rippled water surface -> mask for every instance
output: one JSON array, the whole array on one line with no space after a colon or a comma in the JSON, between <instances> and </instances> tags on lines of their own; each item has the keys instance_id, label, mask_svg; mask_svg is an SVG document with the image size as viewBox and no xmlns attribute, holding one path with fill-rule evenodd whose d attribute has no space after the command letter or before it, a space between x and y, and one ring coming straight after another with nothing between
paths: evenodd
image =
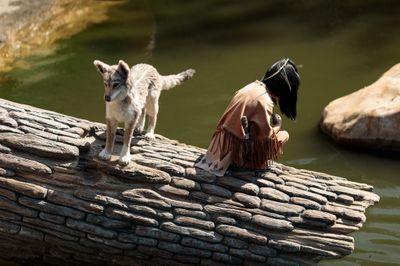
<instances>
[{"instance_id":1,"label":"rippled water surface","mask_svg":"<svg viewBox=\"0 0 400 266\"><path fill-rule=\"evenodd\" d=\"M317 125L324 107L332 100L361 88L373 82L385 71L399 61L400 33L399 1L362 1L160 1L143 1L130 1L109 10L110 19L102 23L91 27L69 39L59 42L58 47L51 55L31 57L22 66L1 77L0 86L0 97L96 121L104 121L104 110L102 82L92 63L95 58L111 63L123 58L130 64L145 62L155 65L162 74L175 73L190 67L197 69L196 77L182 85L162 94L157 132L185 143L206 147L219 117L224 110L234 91L262 76L267 67L282 57L290 57L299 65L302 78L298 107L298 118L296 122L284 120L284 126L290 133L291 139L280 162L296 167L325 172L345 177L355 181L372 184L381 198L381 202L367 211L367 221L362 229L355 234L356 249L353 254L341 260L325 261L322 265L400 265L400 171L399 156L353 151L337 145L318 131Z\"/></svg>"}]
</instances>

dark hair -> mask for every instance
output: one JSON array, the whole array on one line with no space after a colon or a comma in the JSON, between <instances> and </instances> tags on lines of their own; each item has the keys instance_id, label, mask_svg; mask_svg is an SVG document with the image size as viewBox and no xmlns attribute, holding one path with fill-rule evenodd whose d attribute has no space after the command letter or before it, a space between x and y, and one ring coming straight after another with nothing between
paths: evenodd
<instances>
[{"instance_id":1,"label":"dark hair","mask_svg":"<svg viewBox=\"0 0 400 266\"><path fill-rule=\"evenodd\" d=\"M297 71L297 69L294 62L288 58L286 59L282 59L272 65L266 72L263 78L262 77L262 82L266 85L269 91L278 97L278 101L281 113L293 120L296 118L297 93L300 83L300 76Z\"/></svg>"}]
</instances>

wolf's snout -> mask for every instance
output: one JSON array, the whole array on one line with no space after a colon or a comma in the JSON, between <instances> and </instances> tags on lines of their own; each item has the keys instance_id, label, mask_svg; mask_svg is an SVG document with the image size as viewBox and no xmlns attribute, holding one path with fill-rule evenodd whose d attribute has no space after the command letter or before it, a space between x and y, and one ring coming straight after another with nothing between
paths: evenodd
<instances>
[{"instance_id":1,"label":"wolf's snout","mask_svg":"<svg viewBox=\"0 0 400 266\"><path fill-rule=\"evenodd\" d=\"M111 97L107 95L105 96L104 97L104 98L106 102L110 102L111 101Z\"/></svg>"}]
</instances>

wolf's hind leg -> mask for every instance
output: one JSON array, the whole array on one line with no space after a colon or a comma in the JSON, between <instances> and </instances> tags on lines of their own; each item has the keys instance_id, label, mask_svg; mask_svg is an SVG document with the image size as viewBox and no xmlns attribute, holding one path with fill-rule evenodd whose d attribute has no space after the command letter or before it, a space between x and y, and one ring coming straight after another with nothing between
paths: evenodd
<instances>
[{"instance_id":1,"label":"wolf's hind leg","mask_svg":"<svg viewBox=\"0 0 400 266\"><path fill-rule=\"evenodd\" d=\"M103 160L109 160L111 157L114 144L115 140L115 134L117 125L117 121L112 119L107 119L106 124L106 143L105 147L99 154L99 158Z\"/></svg>"},{"instance_id":2,"label":"wolf's hind leg","mask_svg":"<svg viewBox=\"0 0 400 266\"><path fill-rule=\"evenodd\" d=\"M147 110L148 120L148 125L145 136L147 140L148 139L151 140L155 139L155 137L154 133L157 121L157 115L159 110L158 99L152 99L146 106Z\"/></svg>"},{"instance_id":3,"label":"wolf's hind leg","mask_svg":"<svg viewBox=\"0 0 400 266\"><path fill-rule=\"evenodd\" d=\"M155 138L154 132L157 119L157 115L151 116L149 114L149 125L147 131L145 135L146 139L150 140L154 140Z\"/></svg>"},{"instance_id":4,"label":"wolf's hind leg","mask_svg":"<svg viewBox=\"0 0 400 266\"><path fill-rule=\"evenodd\" d=\"M144 107L139 118L137 125L134 130L134 134L140 135L144 133L145 121L146 111Z\"/></svg>"}]
</instances>

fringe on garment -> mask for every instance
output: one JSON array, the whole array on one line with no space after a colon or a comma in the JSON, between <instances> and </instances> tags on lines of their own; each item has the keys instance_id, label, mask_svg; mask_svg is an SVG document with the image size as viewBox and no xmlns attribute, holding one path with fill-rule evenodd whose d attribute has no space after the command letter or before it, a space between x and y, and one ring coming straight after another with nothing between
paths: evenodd
<instances>
[{"instance_id":1,"label":"fringe on garment","mask_svg":"<svg viewBox=\"0 0 400 266\"><path fill-rule=\"evenodd\" d=\"M280 151L280 146L277 138L275 134L268 138L262 139L242 139L225 130L222 129L215 132L213 137L218 138L217 142L219 146L220 154L220 161L229 153L231 153L231 165L237 167L244 167L254 169L264 169L272 165L273 161L276 160Z\"/></svg>"}]
</instances>

